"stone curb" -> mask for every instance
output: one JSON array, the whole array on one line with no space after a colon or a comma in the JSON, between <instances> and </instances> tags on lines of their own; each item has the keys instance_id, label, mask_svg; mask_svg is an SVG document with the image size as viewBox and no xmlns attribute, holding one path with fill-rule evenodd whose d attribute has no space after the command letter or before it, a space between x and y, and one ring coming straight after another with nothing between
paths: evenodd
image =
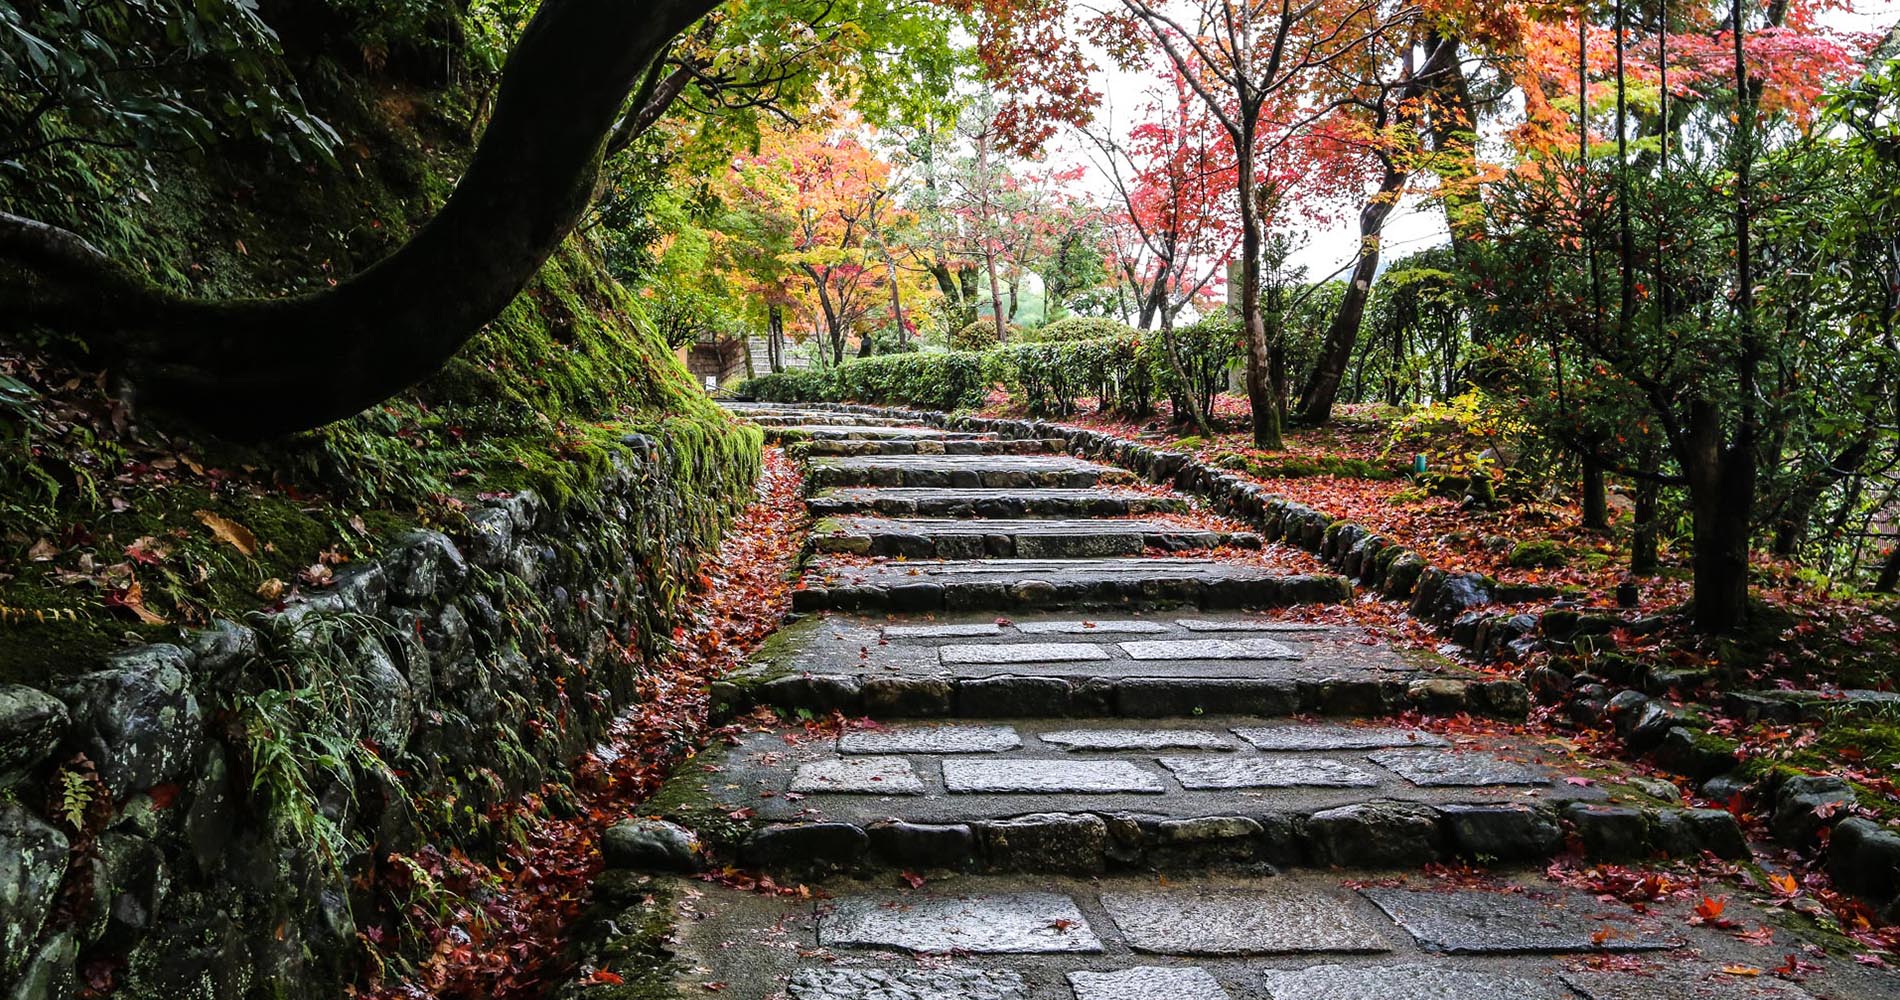
<instances>
[{"instance_id":1,"label":"stone curb","mask_svg":"<svg viewBox=\"0 0 1900 1000\"><path fill-rule=\"evenodd\" d=\"M1118 679L1091 677L998 676L956 678L946 675L910 677L796 674L759 681L716 681L710 691L716 719L728 719L762 705L794 712L864 714L893 718L1121 717L1126 718L1175 718L1201 714L1275 717L1308 714L1339 716L1386 716L1414 710L1442 714L1466 713L1510 720L1523 719L1529 709L1523 686L1512 680L1425 678L1407 681L1358 679L1315 680L1147 677Z\"/></svg>"},{"instance_id":2,"label":"stone curb","mask_svg":"<svg viewBox=\"0 0 1900 1000\"><path fill-rule=\"evenodd\" d=\"M1733 816L1724 810L1572 803L1565 805L1487 802L1432 804L1381 799L1303 812L1267 812L1176 818L1129 812L1040 813L959 823L914 823L890 820L860 825L846 822L776 823L756 827L735 841L737 859L753 869L799 874L890 869L1099 874L1113 870L1201 867L1211 863L1357 869L1403 867L1461 859L1533 863L1571 851L1596 860L1630 860L1654 857L1748 859L1748 846Z\"/></svg>"}]
</instances>

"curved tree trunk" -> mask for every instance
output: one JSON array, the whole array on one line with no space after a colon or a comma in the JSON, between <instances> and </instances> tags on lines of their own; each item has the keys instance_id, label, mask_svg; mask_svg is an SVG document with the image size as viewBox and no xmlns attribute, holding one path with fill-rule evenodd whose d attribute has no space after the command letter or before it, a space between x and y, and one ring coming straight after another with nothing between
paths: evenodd
<instances>
[{"instance_id":1,"label":"curved tree trunk","mask_svg":"<svg viewBox=\"0 0 1900 1000\"><path fill-rule=\"evenodd\" d=\"M170 294L100 254L73 234L12 216L0 216L0 260L23 268L23 279L0 285L0 304L16 315L72 332L125 374L143 402L163 406L232 437L254 439L313 427L356 413L430 376L515 297L575 226L592 197L604 145L635 88L670 40L714 7L718 0L545 0L508 58L492 118L461 180L439 213L391 256L330 290L278 300L201 301Z\"/></svg>"}]
</instances>

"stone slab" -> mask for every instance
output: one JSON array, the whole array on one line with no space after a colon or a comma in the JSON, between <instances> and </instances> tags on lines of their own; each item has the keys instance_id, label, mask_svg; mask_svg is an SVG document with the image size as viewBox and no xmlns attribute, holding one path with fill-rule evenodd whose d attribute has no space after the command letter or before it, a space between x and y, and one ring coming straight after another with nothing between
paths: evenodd
<instances>
[{"instance_id":1,"label":"stone slab","mask_svg":"<svg viewBox=\"0 0 1900 1000\"><path fill-rule=\"evenodd\" d=\"M881 729L851 730L838 739L838 751L847 754L932 754L993 753L1021 749L1022 741L1014 728L1006 726L911 726Z\"/></svg>"},{"instance_id":2,"label":"stone slab","mask_svg":"<svg viewBox=\"0 0 1900 1000\"><path fill-rule=\"evenodd\" d=\"M1134 793L1159 794L1166 790L1160 777L1129 761L1115 760L1028 760L945 760L942 766L946 789L954 793L1050 794L1058 793L1087 794Z\"/></svg>"},{"instance_id":3,"label":"stone slab","mask_svg":"<svg viewBox=\"0 0 1900 1000\"><path fill-rule=\"evenodd\" d=\"M1139 729L1077 729L1045 733L1039 737L1041 741L1071 751L1152 751L1186 749L1207 750L1233 750L1232 745L1219 733L1201 730Z\"/></svg>"},{"instance_id":4,"label":"stone slab","mask_svg":"<svg viewBox=\"0 0 1900 1000\"><path fill-rule=\"evenodd\" d=\"M1178 891L1104 892L1100 901L1131 949L1140 952L1185 955L1249 955L1305 953L1376 953L1391 950L1382 923L1348 895L1284 890L1216 889L1196 892Z\"/></svg>"},{"instance_id":5,"label":"stone slab","mask_svg":"<svg viewBox=\"0 0 1900 1000\"><path fill-rule=\"evenodd\" d=\"M1001 626L993 623L962 623L923 625L891 625L883 627L882 634L889 639L934 639L976 637L1000 635L1002 631Z\"/></svg>"},{"instance_id":6,"label":"stone slab","mask_svg":"<svg viewBox=\"0 0 1900 1000\"><path fill-rule=\"evenodd\" d=\"M1170 771L1185 788L1192 790L1259 788L1329 787L1376 787L1379 781L1374 775L1345 763L1325 758L1293 757L1162 757L1159 762Z\"/></svg>"},{"instance_id":7,"label":"stone slab","mask_svg":"<svg viewBox=\"0 0 1900 1000\"><path fill-rule=\"evenodd\" d=\"M1022 975L1010 970L938 968L894 969L863 969L835 967L797 969L788 980L787 989L792 1000L1025 1000L1027 994Z\"/></svg>"},{"instance_id":8,"label":"stone slab","mask_svg":"<svg viewBox=\"0 0 1900 1000\"><path fill-rule=\"evenodd\" d=\"M1289 622L1257 620L1213 620L1188 618L1175 620L1175 624L1191 632L1220 632L1225 633L1248 632L1264 632L1271 633L1333 631L1337 630L1335 626Z\"/></svg>"},{"instance_id":9,"label":"stone slab","mask_svg":"<svg viewBox=\"0 0 1900 1000\"><path fill-rule=\"evenodd\" d=\"M893 795L921 795L926 789L908 761L900 757L851 757L825 759L800 765L791 784L791 791L802 794L831 793Z\"/></svg>"},{"instance_id":10,"label":"stone slab","mask_svg":"<svg viewBox=\"0 0 1900 1000\"><path fill-rule=\"evenodd\" d=\"M818 942L824 947L875 947L927 953L961 952L981 954L1098 953L1103 946L1074 901L1064 894L1024 891L963 897L877 894L847 896L832 903L818 918Z\"/></svg>"},{"instance_id":11,"label":"stone slab","mask_svg":"<svg viewBox=\"0 0 1900 1000\"><path fill-rule=\"evenodd\" d=\"M1707 974L1699 976L1678 971L1667 971L1656 974L1640 975L1585 971L1564 973L1562 979L1586 1000L1813 1000L1813 994L1792 984L1763 977L1738 977L1709 970Z\"/></svg>"},{"instance_id":12,"label":"stone slab","mask_svg":"<svg viewBox=\"0 0 1900 1000\"><path fill-rule=\"evenodd\" d=\"M1009 517L1036 516L1113 517L1187 510L1187 503L1179 498L1122 489L1078 488L956 488L888 487L831 489L814 496L807 504L816 517L866 513L896 516Z\"/></svg>"},{"instance_id":13,"label":"stone slab","mask_svg":"<svg viewBox=\"0 0 1900 1000\"><path fill-rule=\"evenodd\" d=\"M1200 967L1165 967L1143 966L1111 972L1078 971L1069 973L1067 977L1076 1000L1231 1000L1230 995L1212 975Z\"/></svg>"},{"instance_id":14,"label":"stone slab","mask_svg":"<svg viewBox=\"0 0 1900 1000\"><path fill-rule=\"evenodd\" d=\"M1418 730L1365 727L1330 724L1299 724L1262 727L1242 727L1232 730L1235 734L1256 748L1265 751L1316 751L1374 749L1405 747L1445 747L1449 742L1434 734Z\"/></svg>"},{"instance_id":15,"label":"stone slab","mask_svg":"<svg viewBox=\"0 0 1900 1000\"><path fill-rule=\"evenodd\" d=\"M1443 749L1420 749L1416 750L1384 750L1367 755L1367 759L1398 774L1419 787L1450 787L1506 785L1546 785L1550 783L1548 772L1541 767L1504 759L1489 753Z\"/></svg>"},{"instance_id":16,"label":"stone slab","mask_svg":"<svg viewBox=\"0 0 1900 1000\"><path fill-rule=\"evenodd\" d=\"M1171 640L1127 641L1119 644L1123 651L1136 660L1185 660L1300 659L1300 654L1287 645L1268 639L1218 640L1197 639L1193 640Z\"/></svg>"},{"instance_id":17,"label":"stone slab","mask_svg":"<svg viewBox=\"0 0 1900 1000\"><path fill-rule=\"evenodd\" d=\"M1358 890L1407 931L1426 950L1454 954L1527 954L1602 951L1662 950L1679 946L1682 941L1643 929L1636 921L1634 912L1621 904L1603 902L1584 893L1527 893L1472 890L1444 891L1375 887Z\"/></svg>"},{"instance_id":18,"label":"stone slab","mask_svg":"<svg viewBox=\"0 0 1900 1000\"><path fill-rule=\"evenodd\" d=\"M1068 621L1031 621L1014 623L1016 629L1024 634L1035 635L1047 635L1066 634L1075 635L1098 634L1146 634L1165 633L1170 631L1167 625L1159 622L1142 620L1072 620Z\"/></svg>"},{"instance_id":19,"label":"stone slab","mask_svg":"<svg viewBox=\"0 0 1900 1000\"><path fill-rule=\"evenodd\" d=\"M1531 979L1505 972L1459 968L1422 964L1384 964L1369 966L1319 966L1293 970L1270 970L1261 976L1268 1000L1575 1000L1562 988L1547 980Z\"/></svg>"},{"instance_id":20,"label":"stone slab","mask_svg":"<svg viewBox=\"0 0 1900 1000\"><path fill-rule=\"evenodd\" d=\"M1085 643L1003 643L947 645L939 648L940 662L946 665L1028 665L1057 662L1101 661L1111 659L1109 652L1101 646Z\"/></svg>"}]
</instances>

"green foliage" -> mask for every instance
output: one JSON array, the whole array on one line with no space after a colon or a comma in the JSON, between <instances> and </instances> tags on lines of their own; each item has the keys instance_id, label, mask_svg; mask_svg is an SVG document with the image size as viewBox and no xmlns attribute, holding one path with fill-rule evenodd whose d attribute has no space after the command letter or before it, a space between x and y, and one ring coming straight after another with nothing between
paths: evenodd
<instances>
[{"instance_id":1,"label":"green foliage","mask_svg":"<svg viewBox=\"0 0 1900 1000\"><path fill-rule=\"evenodd\" d=\"M983 404L988 388L985 355L969 352L911 353L853 359L832 368L797 369L756 377L741 384L737 391L743 396L769 402L854 402L915 407L948 411L977 407Z\"/></svg>"},{"instance_id":2,"label":"green foliage","mask_svg":"<svg viewBox=\"0 0 1900 1000\"><path fill-rule=\"evenodd\" d=\"M1570 560L1569 550L1560 542L1549 539L1534 539L1518 543L1510 551L1508 561L1511 566L1522 569L1562 567Z\"/></svg>"},{"instance_id":3,"label":"green foliage","mask_svg":"<svg viewBox=\"0 0 1900 1000\"><path fill-rule=\"evenodd\" d=\"M1150 349L1140 333L1089 340L1071 340L1007 345L992 352L992 371L1008 388L1011 393L1033 416L1066 416L1075 412L1080 398L1094 397L1098 410L1139 417L1151 412L1155 383Z\"/></svg>"},{"instance_id":4,"label":"green foliage","mask_svg":"<svg viewBox=\"0 0 1900 1000\"><path fill-rule=\"evenodd\" d=\"M949 338L949 345L952 351L984 351L996 346L998 342L994 317L986 312L976 319L953 331ZM1012 324L1006 324L1005 327L1012 339L1020 333L1019 329Z\"/></svg>"},{"instance_id":5,"label":"green foliage","mask_svg":"<svg viewBox=\"0 0 1900 1000\"><path fill-rule=\"evenodd\" d=\"M326 161L340 140L337 133L306 108L295 82L284 68L277 36L252 3L234 0L181 3L171 0L119 0L113 3L0 3L0 162L0 168L23 176L72 146L127 146L142 151L187 149L202 154L230 138L261 142L297 161Z\"/></svg>"},{"instance_id":6,"label":"green foliage","mask_svg":"<svg viewBox=\"0 0 1900 1000\"><path fill-rule=\"evenodd\" d=\"M1028 331L1026 338L1036 342L1049 342L1091 340L1129 335L1138 332L1126 324L1114 319L1096 317L1070 316Z\"/></svg>"},{"instance_id":7,"label":"green foliage","mask_svg":"<svg viewBox=\"0 0 1900 1000\"><path fill-rule=\"evenodd\" d=\"M1190 399L1199 401L1202 413L1211 412L1215 396L1227 387L1230 370L1243 359L1244 334L1238 321L1223 313L1203 319L1187 327L1175 329L1165 336L1172 337L1174 353L1179 360L1184 380L1178 376L1166 353L1169 346L1156 335L1150 353L1158 390L1171 400L1177 420L1185 419Z\"/></svg>"}]
</instances>

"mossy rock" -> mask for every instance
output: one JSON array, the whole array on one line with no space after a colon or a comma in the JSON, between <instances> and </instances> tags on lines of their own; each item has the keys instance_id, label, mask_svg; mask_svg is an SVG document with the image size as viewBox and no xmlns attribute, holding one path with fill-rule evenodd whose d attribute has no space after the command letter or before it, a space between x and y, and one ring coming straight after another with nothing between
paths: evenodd
<instances>
[{"instance_id":1,"label":"mossy rock","mask_svg":"<svg viewBox=\"0 0 1900 1000\"><path fill-rule=\"evenodd\" d=\"M1570 560L1570 551L1562 543L1549 539L1536 539L1522 542L1513 547L1508 557L1509 564L1518 569L1555 568L1565 565Z\"/></svg>"}]
</instances>

